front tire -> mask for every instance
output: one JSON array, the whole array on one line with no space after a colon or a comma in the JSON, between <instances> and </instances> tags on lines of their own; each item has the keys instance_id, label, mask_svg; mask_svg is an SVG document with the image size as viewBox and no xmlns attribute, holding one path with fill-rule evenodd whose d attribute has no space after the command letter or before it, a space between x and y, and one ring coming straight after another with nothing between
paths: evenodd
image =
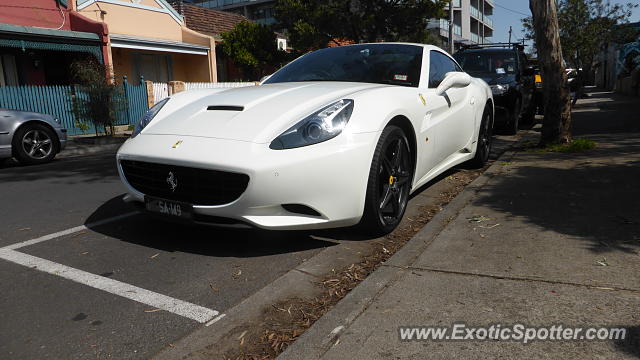
<instances>
[{"instance_id":1,"label":"front tire","mask_svg":"<svg viewBox=\"0 0 640 360\"><path fill-rule=\"evenodd\" d=\"M14 135L12 143L13 156L22 164L42 164L50 161L56 156L57 142L57 138L53 131L46 126L32 123L33 124L27 124L19 128Z\"/></svg>"},{"instance_id":2,"label":"front tire","mask_svg":"<svg viewBox=\"0 0 640 360\"><path fill-rule=\"evenodd\" d=\"M360 225L367 233L378 236L385 235L393 231L401 221L407 206L413 175L413 162L407 137L401 128L391 125L383 130L375 150L369 174L364 211Z\"/></svg>"},{"instance_id":3,"label":"front tire","mask_svg":"<svg viewBox=\"0 0 640 360\"><path fill-rule=\"evenodd\" d=\"M506 131L508 135L516 135L518 131L519 127L519 123L521 115L522 109L522 104L520 98L517 98L513 108L509 115L510 117L507 126Z\"/></svg>"}]
</instances>

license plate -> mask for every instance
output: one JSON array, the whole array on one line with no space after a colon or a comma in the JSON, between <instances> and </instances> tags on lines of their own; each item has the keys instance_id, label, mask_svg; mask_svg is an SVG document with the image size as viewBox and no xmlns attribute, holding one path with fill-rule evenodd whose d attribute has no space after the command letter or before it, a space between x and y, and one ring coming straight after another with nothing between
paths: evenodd
<instances>
[{"instance_id":1,"label":"license plate","mask_svg":"<svg viewBox=\"0 0 640 360\"><path fill-rule=\"evenodd\" d=\"M163 199L149 197L145 197L145 205L147 210L151 212L157 213L168 216L186 219L191 219L193 210L193 205L181 202Z\"/></svg>"}]
</instances>

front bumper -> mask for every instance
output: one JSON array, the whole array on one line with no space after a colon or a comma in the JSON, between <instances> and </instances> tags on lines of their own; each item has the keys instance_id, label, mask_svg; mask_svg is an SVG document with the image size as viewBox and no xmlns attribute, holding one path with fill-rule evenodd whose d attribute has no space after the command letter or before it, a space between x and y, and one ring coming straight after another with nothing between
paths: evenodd
<instances>
[{"instance_id":1,"label":"front bumper","mask_svg":"<svg viewBox=\"0 0 640 360\"><path fill-rule=\"evenodd\" d=\"M495 114L495 123L498 125L503 125L508 123L510 117L514 107L516 101L517 95L511 90L506 93L501 95L493 95L494 100Z\"/></svg>"},{"instance_id":2,"label":"front bumper","mask_svg":"<svg viewBox=\"0 0 640 360\"><path fill-rule=\"evenodd\" d=\"M319 144L288 150L270 150L268 144L258 144L240 141L195 137L167 135L141 135L124 143L117 155L120 176L128 191L127 200L144 202L144 195L136 190L127 182L120 164L121 160L133 160L248 174L250 178L247 188L239 198L229 204L214 206L194 205L194 213L212 219L235 220L265 229L280 229L284 230L329 228L354 225L359 222L363 212L367 183L372 157L379 133L348 134L344 133L333 139ZM318 212L319 217L286 211L282 204L297 204L306 206ZM173 147L178 141L183 141L178 147Z\"/></svg>"},{"instance_id":3,"label":"front bumper","mask_svg":"<svg viewBox=\"0 0 640 360\"><path fill-rule=\"evenodd\" d=\"M60 128L56 128L55 131L60 143L59 151L61 151L65 149L67 142L67 129Z\"/></svg>"}]
</instances>

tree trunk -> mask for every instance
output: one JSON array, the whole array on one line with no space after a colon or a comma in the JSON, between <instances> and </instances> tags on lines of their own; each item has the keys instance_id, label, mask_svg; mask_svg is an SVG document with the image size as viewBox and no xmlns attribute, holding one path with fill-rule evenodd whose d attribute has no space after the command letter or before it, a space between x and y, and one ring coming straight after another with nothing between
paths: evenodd
<instances>
[{"instance_id":1,"label":"tree trunk","mask_svg":"<svg viewBox=\"0 0 640 360\"><path fill-rule=\"evenodd\" d=\"M542 72L545 103L545 110L540 145L571 142L571 114L570 95L568 89L559 34L559 28L557 16L557 7L556 0L530 0L530 7L532 14L536 45Z\"/></svg>"}]
</instances>

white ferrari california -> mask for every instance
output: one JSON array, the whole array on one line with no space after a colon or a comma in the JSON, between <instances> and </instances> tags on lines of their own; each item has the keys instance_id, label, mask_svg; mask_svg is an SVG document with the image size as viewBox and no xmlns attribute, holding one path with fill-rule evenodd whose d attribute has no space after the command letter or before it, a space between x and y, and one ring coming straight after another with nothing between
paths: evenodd
<instances>
[{"instance_id":1,"label":"white ferrari california","mask_svg":"<svg viewBox=\"0 0 640 360\"><path fill-rule=\"evenodd\" d=\"M451 167L466 161L480 167L487 161L491 147L494 109L491 90L486 83L465 73L453 58L439 48L430 45L397 43L375 43L329 48L309 53L288 64L257 86L241 88L188 91L176 94L157 103L141 118L132 135L118 151L117 162L120 176L128 191L125 198L149 212L197 223L232 226L252 226L267 229L313 229L349 226L359 224L372 233L383 234L391 232L401 221L411 192Z\"/></svg>"}]
</instances>

